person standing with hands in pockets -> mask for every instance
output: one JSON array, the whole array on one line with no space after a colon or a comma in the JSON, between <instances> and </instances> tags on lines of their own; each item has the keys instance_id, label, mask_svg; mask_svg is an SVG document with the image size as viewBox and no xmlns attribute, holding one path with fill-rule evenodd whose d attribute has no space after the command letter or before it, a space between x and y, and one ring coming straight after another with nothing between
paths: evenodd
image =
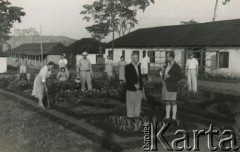
<instances>
[{"instance_id":1,"label":"person standing with hands in pockets","mask_svg":"<svg viewBox=\"0 0 240 152\"><path fill-rule=\"evenodd\" d=\"M188 90L194 94L198 93L197 92L197 83L198 72L199 68L198 67L199 63L198 65L198 61L195 57L194 59L194 55L193 52L190 52L189 54L189 58L186 63L185 74L187 77Z\"/></svg>"},{"instance_id":2,"label":"person standing with hands in pockets","mask_svg":"<svg viewBox=\"0 0 240 152\"><path fill-rule=\"evenodd\" d=\"M82 54L83 58L78 61L76 67L77 74L77 78L81 78L81 89L83 92L86 88L85 87L85 83L87 83L88 89L89 91L92 90L92 81L93 75L92 66L90 60L86 57L88 56L87 52L83 52Z\"/></svg>"},{"instance_id":3,"label":"person standing with hands in pockets","mask_svg":"<svg viewBox=\"0 0 240 152\"><path fill-rule=\"evenodd\" d=\"M138 54L133 53L133 54L131 55L132 61L130 64L126 65L125 70L126 86L127 88L126 101L127 117L130 118L136 118L140 116L141 108L141 101L143 96L142 93L143 84L141 70L138 57Z\"/></svg>"}]
</instances>

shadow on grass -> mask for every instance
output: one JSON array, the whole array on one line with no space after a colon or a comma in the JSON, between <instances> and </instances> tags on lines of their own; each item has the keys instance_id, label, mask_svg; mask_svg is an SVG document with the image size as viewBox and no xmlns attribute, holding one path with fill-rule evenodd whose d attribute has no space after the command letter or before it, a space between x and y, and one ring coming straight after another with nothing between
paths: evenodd
<instances>
[{"instance_id":1,"label":"shadow on grass","mask_svg":"<svg viewBox=\"0 0 240 152\"><path fill-rule=\"evenodd\" d=\"M101 144L101 148L104 149L106 149L110 151L117 152L122 152L123 150L123 148L118 144L114 142L114 139L111 133L107 131L104 131L102 135L102 139L103 139Z\"/></svg>"}]
</instances>

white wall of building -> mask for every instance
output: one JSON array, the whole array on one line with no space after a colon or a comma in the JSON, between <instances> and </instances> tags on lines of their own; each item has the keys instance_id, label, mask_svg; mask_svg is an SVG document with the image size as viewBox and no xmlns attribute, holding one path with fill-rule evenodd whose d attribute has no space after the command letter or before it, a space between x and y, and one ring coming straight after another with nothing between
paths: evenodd
<instances>
[{"instance_id":1,"label":"white wall of building","mask_svg":"<svg viewBox=\"0 0 240 152\"><path fill-rule=\"evenodd\" d=\"M34 68L36 67L40 67L42 66L42 63L40 61L40 56L36 57L38 56L33 56L31 57L27 56L28 60L28 62L29 66ZM16 61L20 60L19 59L19 57L15 56L9 56L7 61L7 65L16 67L18 66ZM48 61L48 57L44 59L44 63L43 64L46 64Z\"/></svg>"},{"instance_id":2,"label":"white wall of building","mask_svg":"<svg viewBox=\"0 0 240 152\"><path fill-rule=\"evenodd\" d=\"M115 48L113 54L113 60L116 65L120 60L121 55L122 57L122 51L125 51L125 58L126 62L130 63L131 61L131 55L133 52L134 51L139 51L140 58L140 62L142 58L142 53L144 50L148 53L150 51L155 51L155 63L151 63L151 67L155 67L158 68L164 66L165 64L166 51L170 51L173 49L161 48L141 48L137 49L133 48ZM175 54L175 61L181 66L185 65L184 64L183 62L184 56L184 49L176 49L174 50ZM104 53L104 58L106 59L108 55L108 52L112 50L111 48L106 48L105 55Z\"/></svg>"},{"instance_id":3,"label":"white wall of building","mask_svg":"<svg viewBox=\"0 0 240 152\"><path fill-rule=\"evenodd\" d=\"M221 49L220 52L229 52L229 67L227 68L217 68L216 53L214 52L210 53L206 53L206 69L205 67L206 72L215 74L219 74L235 76L240 76L240 48L228 48L226 49Z\"/></svg>"},{"instance_id":4,"label":"white wall of building","mask_svg":"<svg viewBox=\"0 0 240 152\"><path fill-rule=\"evenodd\" d=\"M7 57L0 57L0 66L1 64L0 69L0 73L4 73L7 72Z\"/></svg>"},{"instance_id":5,"label":"white wall of building","mask_svg":"<svg viewBox=\"0 0 240 152\"><path fill-rule=\"evenodd\" d=\"M97 58L96 60L97 54L88 54L87 58L90 60L91 64L96 64L96 62ZM79 61L82 57L82 55L76 55L76 61Z\"/></svg>"},{"instance_id":6,"label":"white wall of building","mask_svg":"<svg viewBox=\"0 0 240 152\"><path fill-rule=\"evenodd\" d=\"M47 58L47 62L50 62L51 61L58 65L60 58L61 60L61 55L48 55Z\"/></svg>"}]
</instances>

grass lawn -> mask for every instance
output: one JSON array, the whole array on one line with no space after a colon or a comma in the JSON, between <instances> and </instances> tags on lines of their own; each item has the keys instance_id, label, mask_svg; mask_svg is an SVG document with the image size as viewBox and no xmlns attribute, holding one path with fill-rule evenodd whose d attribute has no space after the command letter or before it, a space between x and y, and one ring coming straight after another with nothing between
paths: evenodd
<instances>
[{"instance_id":1,"label":"grass lawn","mask_svg":"<svg viewBox=\"0 0 240 152\"><path fill-rule=\"evenodd\" d=\"M42 116L36 112L30 110L24 106L12 100L0 95L0 130L0 151L3 152L64 152L68 151L75 152L80 152L105 151L100 148L94 143L90 140L63 127L53 122L47 118Z\"/></svg>"}]
</instances>

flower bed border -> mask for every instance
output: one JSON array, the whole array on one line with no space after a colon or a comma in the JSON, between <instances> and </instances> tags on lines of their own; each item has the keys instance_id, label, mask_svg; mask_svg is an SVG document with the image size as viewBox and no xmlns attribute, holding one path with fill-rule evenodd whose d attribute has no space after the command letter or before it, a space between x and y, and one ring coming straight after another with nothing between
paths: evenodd
<instances>
[{"instance_id":1,"label":"flower bed border","mask_svg":"<svg viewBox=\"0 0 240 152\"><path fill-rule=\"evenodd\" d=\"M71 131L77 134L79 134L95 142L101 146L101 148L104 148L111 151L116 151L116 152L120 150L120 151L124 149L125 150L133 149L134 148L138 148L142 146L142 140L139 140L127 142L116 143L111 140L99 136L83 128L81 128L72 123L66 121L55 116L45 112L46 111L42 110L38 109L40 108L34 107L28 104L20 99L20 100L16 97L12 96L7 93L2 92L1 94L6 97L8 98L15 99L13 100L25 106L29 110L33 112L36 112L42 116L49 118L52 121L62 126L66 129ZM27 98L29 98L21 94L19 95ZM15 93L15 92L10 91L10 92ZM110 132L106 131L104 131L108 133ZM100 145L104 145L104 147L102 146ZM101 152L105 152L104 150ZM111 131L110 134L111 136Z\"/></svg>"}]
</instances>

